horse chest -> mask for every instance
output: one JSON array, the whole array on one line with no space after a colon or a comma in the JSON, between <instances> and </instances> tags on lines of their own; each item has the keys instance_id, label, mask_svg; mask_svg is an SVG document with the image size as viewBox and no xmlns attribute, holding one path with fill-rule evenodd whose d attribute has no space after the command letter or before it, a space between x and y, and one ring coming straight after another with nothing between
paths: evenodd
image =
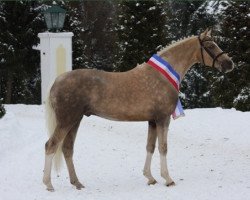
<instances>
[{"instance_id":1,"label":"horse chest","mask_svg":"<svg viewBox=\"0 0 250 200\"><path fill-rule=\"evenodd\" d=\"M156 112L159 112L168 114L172 114L176 106L178 99L178 93L174 92L176 91L167 90L163 92L162 93L155 96L153 101L153 105L155 108Z\"/></svg>"}]
</instances>

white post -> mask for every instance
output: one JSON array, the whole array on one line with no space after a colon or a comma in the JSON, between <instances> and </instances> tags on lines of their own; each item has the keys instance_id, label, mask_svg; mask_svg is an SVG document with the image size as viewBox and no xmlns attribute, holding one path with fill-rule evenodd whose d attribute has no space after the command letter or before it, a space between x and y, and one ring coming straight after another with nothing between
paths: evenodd
<instances>
[{"instance_id":1,"label":"white post","mask_svg":"<svg viewBox=\"0 0 250 200\"><path fill-rule=\"evenodd\" d=\"M42 103L44 103L45 102L49 87L53 83L57 76L67 71L71 71L72 69L72 39L73 33L71 32L65 32L57 33L45 32L43 33L39 33L38 36L40 39L40 45L41 67L41 87Z\"/></svg>"}]
</instances>

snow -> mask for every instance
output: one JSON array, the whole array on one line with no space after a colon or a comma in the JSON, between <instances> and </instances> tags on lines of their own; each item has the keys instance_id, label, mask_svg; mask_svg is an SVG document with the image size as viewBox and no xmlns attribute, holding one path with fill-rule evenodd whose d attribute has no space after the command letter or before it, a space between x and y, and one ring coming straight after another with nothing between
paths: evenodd
<instances>
[{"instance_id":1,"label":"snow","mask_svg":"<svg viewBox=\"0 0 250 200\"><path fill-rule=\"evenodd\" d=\"M126 28L122 25L120 25L120 30L124 30Z\"/></svg>"},{"instance_id":2,"label":"snow","mask_svg":"<svg viewBox=\"0 0 250 200\"><path fill-rule=\"evenodd\" d=\"M236 104L241 101L243 101L243 102L247 100L249 97L250 92L250 88L246 87L242 88L240 92L234 100L233 103Z\"/></svg>"},{"instance_id":3,"label":"snow","mask_svg":"<svg viewBox=\"0 0 250 200\"><path fill-rule=\"evenodd\" d=\"M206 7L206 11L208 14L212 14L216 15L220 13L225 10L230 3L230 2L223 0L219 1L208 1L208 5ZM204 2L204 4L207 4L207 2ZM218 4L217 6L215 5Z\"/></svg>"},{"instance_id":4,"label":"snow","mask_svg":"<svg viewBox=\"0 0 250 200\"><path fill-rule=\"evenodd\" d=\"M164 180L160 177L159 162L159 154L156 148L152 164L152 172L158 183L152 186L148 186L142 174L142 170L146 155L145 148L147 136L147 122L115 122L96 117L83 118L76 140L74 157L77 174L86 187L82 190L76 190L69 182L68 174L65 165L62 170L59 177L53 171L52 181L56 191L52 193L47 191L42 183L44 156L44 145L47 139L44 118L44 111L42 106L29 105L6 105L7 114L0 121L0 178L0 200L44 200L51 199L55 200L68 199L114 200L141 199L146 200L171 199L186 200L190 199L203 200L223 199L232 200L247 200L250 196L250 132L249 128L250 112L240 112L233 109L226 110L219 108L186 110L186 117L171 122L169 133L168 163L171 176L176 181L176 186L168 188L164 184Z\"/></svg>"},{"instance_id":5,"label":"snow","mask_svg":"<svg viewBox=\"0 0 250 200\"><path fill-rule=\"evenodd\" d=\"M157 9L156 8L156 6L152 6L154 7L151 7L148 9L149 11Z\"/></svg>"}]
</instances>

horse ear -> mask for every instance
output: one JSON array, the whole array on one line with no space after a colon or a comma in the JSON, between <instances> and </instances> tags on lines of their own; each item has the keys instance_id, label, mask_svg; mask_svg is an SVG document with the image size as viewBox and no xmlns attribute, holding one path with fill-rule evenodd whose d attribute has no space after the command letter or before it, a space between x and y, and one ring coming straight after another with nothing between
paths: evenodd
<instances>
[{"instance_id":1,"label":"horse ear","mask_svg":"<svg viewBox=\"0 0 250 200\"><path fill-rule=\"evenodd\" d=\"M209 30L208 27L205 31L200 34L200 36L201 40L202 40L206 37Z\"/></svg>"},{"instance_id":2,"label":"horse ear","mask_svg":"<svg viewBox=\"0 0 250 200\"><path fill-rule=\"evenodd\" d=\"M212 36L211 32L212 34L212 30L213 29L209 28L207 30L206 36L212 37L210 36Z\"/></svg>"},{"instance_id":3,"label":"horse ear","mask_svg":"<svg viewBox=\"0 0 250 200\"><path fill-rule=\"evenodd\" d=\"M212 29L210 28L206 28L206 30L202 33L206 36L211 36Z\"/></svg>"},{"instance_id":4,"label":"horse ear","mask_svg":"<svg viewBox=\"0 0 250 200\"><path fill-rule=\"evenodd\" d=\"M206 35L209 30L209 28L206 28L206 29L203 33Z\"/></svg>"},{"instance_id":5,"label":"horse ear","mask_svg":"<svg viewBox=\"0 0 250 200\"><path fill-rule=\"evenodd\" d=\"M211 37L211 32L212 32L211 28L207 28L202 34L201 32L201 39L202 39L207 36L210 37Z\"/></svg>"}]
</instances>

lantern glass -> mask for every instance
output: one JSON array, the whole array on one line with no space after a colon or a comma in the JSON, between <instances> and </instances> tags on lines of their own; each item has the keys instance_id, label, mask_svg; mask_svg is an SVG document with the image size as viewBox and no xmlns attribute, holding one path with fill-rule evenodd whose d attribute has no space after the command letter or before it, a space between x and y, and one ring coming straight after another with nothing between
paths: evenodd
<instances>
[{"instance_id":1,"label":"lantern glass","mask_svg":"<svg viewBox=\"0 0 250 200\"><path fill-rule=\"evenodd\" d=\"M48 29L51 30L58 31L56 30L62 29L64 24L66 11L58 6L53 5L53 6L48 9L44 12L44 15L46 23Z\"/></svg>"},{"instance_id":2,"label":"lantern glass","mask_svg":"<svg viewBox=\"0 0 250 200\"><path fill-rule=\"evenodd\" d=\"M52 27L52 29L56 29L54 30L59 29L58 24L59 18L59 14L57 13L51 13Z\"/></svg>"},{"instance_id":3,"label":"lantern glass","mask_svg":"<svg viewBox=\"0 0 250 200\"><path fill-rule=\"evenodd\" d=\"M59 13L58 20L59 18L58 23L59 30L60 29L62 29L64 24L65 18L65 13Z\"/></svg>"},{"instance_id":4,"label":"lantern glass","mask_svg":"<svg viewBox=\"0 0 250 200\"><path fill-rule=\"evenodd\" d=\"M52 29L52 25L51 14L49 13L45 13L44 15L46 24L48 29Z\"/></svg>"}]
</instances>

